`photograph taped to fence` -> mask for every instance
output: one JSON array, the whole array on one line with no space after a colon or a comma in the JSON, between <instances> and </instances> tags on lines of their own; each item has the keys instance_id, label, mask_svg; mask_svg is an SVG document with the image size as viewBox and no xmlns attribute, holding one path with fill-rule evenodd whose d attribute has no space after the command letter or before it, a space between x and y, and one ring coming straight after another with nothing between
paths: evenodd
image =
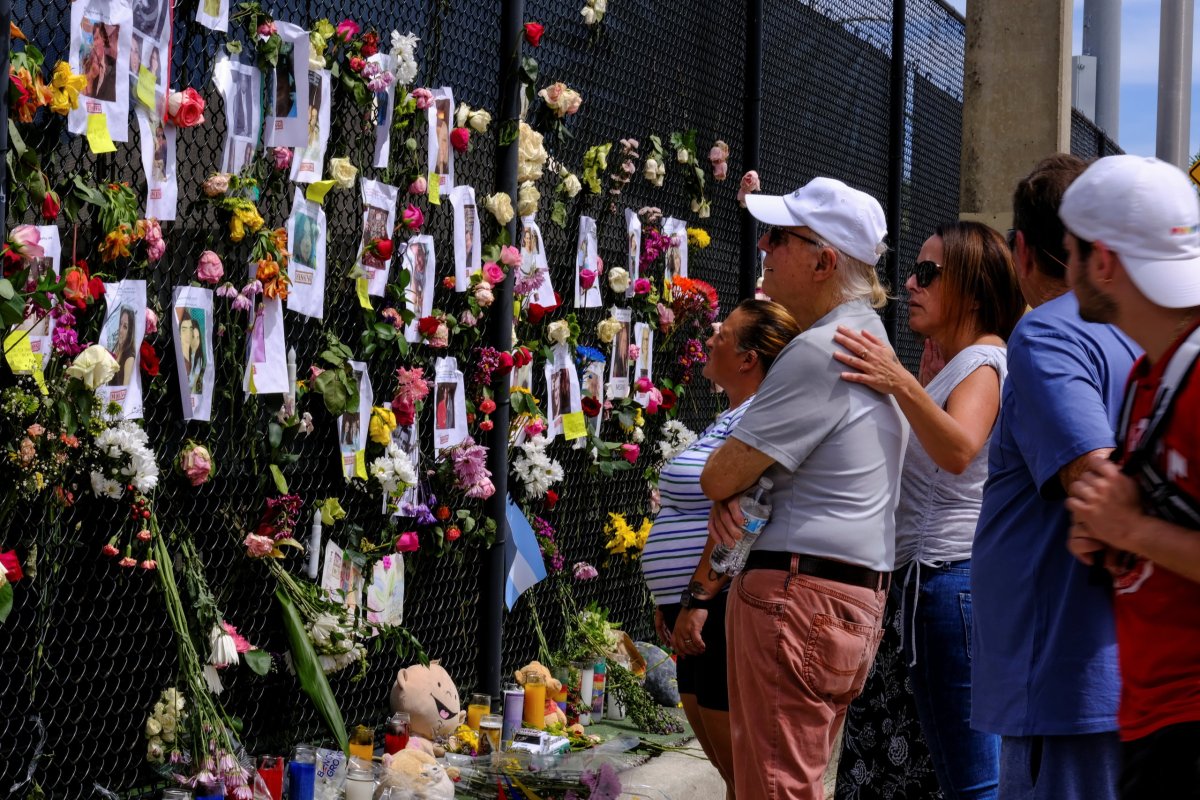
<instances>
[{"instance_id":1,"label":"photograph taped to fence","mask_svg":"<svg viewBox=\"0 0 1200 800\"><path fill-rule=\"evenodd\" d=\"M582 407L578 375L570 350L566 345L556 345L552 353L551 361L546 366L544 372L546 382L548 403L547 410L549 424L548 433L551 438L563 433L563 415L581 412Z\"/></svg>"},{"instance_id":2,"label":"photograph taped to fence","mask_svg":"<svg viewBox=\"0 0 1200 800\"><path fill-rule=\"evenodd\" d=\"M229 0L200 0L197 7L195 18L196 22L211 30L227 33L229 20Z\"/></svg>"},{"instance_id":3,"label":"photograph taped to fence","mask_svg":"<svg viewBox=\"0 0 1200 800\"><path fill-rule=\"evenodd\" d=\"M438 180L439 193L444 194L455 188L454 175L454 159L455 155L450 143L450 132L454 114L454 101L452 89L448 86L432 90L434 101L426 111L428 135L429 183Z\"/></svg>"},{"instance_id":4,"label":"photograph taped to fence","mask_svg":"<svg viewBox=\"0 0 1200 800\"><path fill-rule=\"evenodd\" d=\"M391 436L392 443L408 456L414 468L418 470L419 476L420 452L419 421L415 417L413 423L407 426L399 425L393 429ZM410 486L398 497L384 497L384 513L391 511L392 516L404 516L402 505L416 505L419 498L419 486Z\"/></svg>"},{"instance_id":5,"label":"photograph taped to fence","mask_svg":"<svg viewBox=\"0 0 1200 800\"><path fill-rule=\"evenodd\" d=\"M176 148L177 127L163 123L165 96L159 93L156 97L156 105L153 112L138 104L135 110L139 131L141 157L147 185L146 216L161 221L172 221L176 219L178 199Z\"/></svg>"},{"instance_id":6,"label":"photograph taped to fence","mask_svg":"<svg viewBox=\"0 0 1200 800\"><path fill-rule=\"evenodd\" d=\"M288 22L276 21L275 26L282 41L275 68L268 73L268 85L267 106L270 112L265 127L264 145L274 147L303 147L307 145L308 131L309 83L307 78L310 46L309 33L299 26Z\"/></svg>"},{"instance_id":7,"label":"photograph taped to fence","mask_svg":"<svg viewBox=\"0 0 1200 800\"><path fill-rule=\"evenodd\" d=\"M409 274L409 281L405 289L406 308L413 313L413 319L405 328L405 339L411 343L418 343L422 339L418 329L419 319L432 315L435 286L436 266L434 238L428 235L419 235L409 240L405 247L403 258L403 269Z\"/></svg>"},{"instance_id":8,"label":"photograph taped to fence","mask_svg":"<svg viewBox=\"0 0 1200 800\"><path fill-rule=\"evenodd\" d=\"M604 363L594 361L585 366L581 390L581 396L593 399L602 406L604 402ZM599 436L602 414L598 414L592 417L586 417L586 423L589 433L595 436Z\"/></svg>"},{"instance_id":9,"label":"photograph taped to fence","mask_svg":"<svg viewBox=\"0 0 1200 800\"><path fill-rule=\"evenodd\" d=\"M646 323L639 322L633 326L634 340L637 347L637 355L634 373L632 377L634 384L643 377L653 382L652 368L654 335L652 327ZM649 397L648 393L635 393L634 400L644 407L648 404Z\"/></svg>"},{"instance_id":10,"label":"photograph taped to fence","mask_svg":"<svg viewBox=\"0 0 1200 800\"><path fill-rule=\"evenodd\" d=\"M338 417L337 426L338 440L343 476L348 481L356 477L367 479L365 456L373 398L373 390L365 362L348 361L357 381L359 400L357 409L349 409Z\"/></svg>"},{"instance_id":11,"label":"photograph taped to fence","mask_svg":"<svg viewBox=\"0 0 1200 800\"><path fill-rule=\"evenodd\" d=\"M259 100L262 84L262 76L256 66L221 56L215 65L213 81L224 100L226 123L224 147L221 164L223 172L238 173L252 160L257 144L259 129L262 120Z\"/></svg>"},{"instance_id":12,"label":"photograph taped to fence","mask_svg":"<svg viewBox=\"0 0 1200 800\"><path fill-rule=\"evenodd\" d=\"M456 358L438 358L435 364L434 410L434 446L436 453L459 444L467 437L466 403L463 374L458 370Z\"/></svg>"},{"instance_id":13,"label":"photograph taped to fence","mask_svg":"<svg viewBox=\"0 0 1200 800\"><path fill-rule=\"evenodd\" d=\"M130 103L136 108L156 106L155 95L165 96L169 88L170 46L173 13L170 0L132 0L132 19L133 31L130 50L128 79L130 87ZM164 118L159 108L159 119Z\"/></svg>"},{"instance_id":14,"label":"photograph taped to fence","mask_svg":"<svg viewBox=\"0 0 1200 800\"><path fill-rule=\"evenodd\" d=\"M630 384L629 376L630 346L633 340L632 319L632 310L613 307L610 314L621 324L613 340L610 359L608 398L623 398L628 396Z\"/></svg>"},{"instance_id":15,"label":"photograph taped to fence","mask_svg":"<svg viewBox=\"0 0 1200 800\"><path fill-rule=\"evenodd\" d=\"M363 582L361 566L336 543L330 540L325 543L324 561L321 580L321 587L329 599L336 603L342 604L349 608L357 608L361 603L361 593Z\"/></svg>"},{"instance_id":16,"label":"photograph taped to fence","mask_svg":"<svg viewBox=\"0 0 1200 800\"><path fill-rule=\"evenodd\" d=\"M243 381L243 391L252 394L287 394L290 387L286 359L287 348L285 339L282 301L278 298L267 298L264 294L256 297L253 323L247 334L247 358ZM256 281L257 266L252 264L248 269L250 282Z\"/></svg>"},{"instance_id":17,"label":"photograph taped to fence","mask_svg":"<svg viewBox=\"0 0 1200 800\"><path fill-rule=\"evenodd\" d=\"M625 209L626 233L626 269L629 275L629 286L626 290L626 297L632 297L634 293L633 284L640 276L640 257L642 230L640 220L636 212L629 208Z\"/></svg>"},{"instance_id":18,"label":"photograph taped to fence","mask_svg":"<svg viewBox=\"0 0 1200 800\"><path fill-rule=\"evenodd\" d=\"M383 90L374 93L373 112L376 132L373 163L376 168L387 168L390 155L390 145L391 125L393 114L395 84L391 80ZM393 60L390 55L378 53L367 58L367 64L376 64L382 73L391 73Z\"/></svg>"},{"instance_id":19,"label":"photograph taped to fence","mask_svg":"<svg viewBox=\"0 0 1200 800\"><path fill-rule=\"evenodd\" d=\"M188 286L178 286L174 288L171 319L182 412L185 420L210 421L215 379L215 366L212 341L213 331L213 290Z\"/></svg>"},{"instance_id":20,"label":"photograph taped to fence","mask_svg":"<svg viewBox=\"0 0 1200 800\"><path fill-rule=\"evenodd\" d=\"M45 275L53 275L56 279L61 273L61 244L57 226L47 225L37 227L40 238L39 245L43 251L42 257L22 257L22 264L29 271L27 280L34 285ZM25 320L13 328L14 331L27 331L32 354L39 359L44 370L52 351L52 339L55 325L54 318L50 313L41 311L36 305L30 303L25 306Z\"/></svg>"},{"instance_id":21,"label":"photograph taped to fence","mask_svg":"<svg viewBox=\"0 0 1200 800\"><path fill-rule=\"evenodd\" d=\"M686 225L685 221L673 218L665 218L663 225L663 234L671 237L671 243L664 255L663 292L664 302L668 302L671 295L671 280L676 277L688 277L688 258Z\"/></svg>"},{"instance_id":22,"label":"photograph taped to fence","mask_svg":"<svg viewBox=\"0 0 1200 800\"><path fill-rule=\"evenodd\" d=\"M364 208L362 218L363 232L359 250L359 263L367 280L369 295L384 297L392 258L384 259L365 251L377 239L391 239L395 224L396 207L399 189L377 181L361 179L361 195Z\"/></svg>"},{"instance_id":23,"label":"photograph taped to fence","mask_svg":"<svg viewBox=\"0 0 1200 800\"><path fill-rule=\"evenodd\" d=\"M521 244L520 252L522 257L521 270L527 277L536 273L540 276L540 280L534 289L526 294L527 302L551 308L555 304L553 287L551 282L542 234L534 216L521 217L522 228L519 240Z\"/></svg>"},{"instance_id":24,"label":"photograph taped to fence","mask_svg":"<svg viewBox=\"0 0 1200 800\"><path fill-rule=\"evenodd\" d=\"M458 292L465 292L469 285L469 277L482 269L480 234L480 224L474 190L468 186L457 186L449 193L453 209L454 227L455 287Z\"/></svg>"},{"instance_id":25,"label":"photograph taped to fence","mask_svg":"<svg viewBox=\"0 0 1200 800\"><path fill-rule=\"evenodd\" d=\"M579 222L579 231L575 265L575 304L577 308L594 308L602 305L597 256L597 237L595 220L587 216L581 216ZM588 275L584 273L590 273L591 286L586 286Z\"/></svg>"},{"instance_id":26,"label":"photograph taped to fence","mask_svg":"<svg viewBox=\"0 0 1200 800\"><path fill-rule=\"evenodd\" d=\"M107 385L96 388L104 403L113 402L121 407L120 419L140 419L143 415L140 367L140 352L145 330L146 308L146 280L123 280L115 283L105 283L106 314L99 337L99 343L107 349L117 362L117 371Z\"/></svg>"},{"instance_id":27,"label":"photograph taped to fence","mask_svg":"<svg viewBox=\"0 0 1200 800\"><path fill-rule=\"evenodd\" d=\"M295 188L292 210L287 222L287 238L291 257L288 264L289 291L287 301L288 310L317 319L323 319L326 275L326 243L327 227L326 216L321 204L306 199L303 190Z\"/></svg>"},{"instance_id":28,"label":"photograph taped to fence","mask_svg":"<svg viewBox=\"0 0 1200 800\"><path fill-rule=\"evenodd\" d=\"M374 628L398 626L403 623L405 580L404 559L401 553L392 553L375 562L372 568L371 581L367 589L366 620Z\"/></svg>"},{"instance_id":29,"label":"photograph taped to fence","mask_svg":"<svg viewBox=\"0 0 1200 800\"><path fill-rule=\"evenodd\" d=\"M295 183L312 183L322 180L325 151L330 134L331 90L331 74L329 70L309 70L308 74L307 139L305 146L294 148L291 170L291 178Z\"/></svg>"},{"instance_id":30,"label":"photograph taped to fence","mask_svg":"<svg viewBox=\"0 0 1200 800\"><path fill-rule=\"evenodd\" d=\"M69 111L68 122L70 133L83 134L88 132L88 116L103 115L109 136L113 142L126 142L129 136L128 114L130 85L127 70L133 30L132 8L128 0L78 0L71 4L71 38L69 65L73 73L83 76L87 79L77 108Z\"/></svg>"}]
</instances>

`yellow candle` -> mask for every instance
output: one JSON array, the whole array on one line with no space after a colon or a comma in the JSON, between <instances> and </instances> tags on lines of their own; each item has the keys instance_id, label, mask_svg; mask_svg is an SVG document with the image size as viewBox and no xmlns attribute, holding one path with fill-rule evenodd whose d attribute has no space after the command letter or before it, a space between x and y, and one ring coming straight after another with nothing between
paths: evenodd
<instances>
[{"instance_id":1,"label":"yellow candle","mask_svg":"<svg viewBox=\"0 0 1200 800\"><path fill-rule=\"evenodd\" d=\"M490 712L490 706L486 705L470 704L467 709L467 724L471 729L479 731L482 717Z\"/></svg>"},{"instance_id":2,"label":"yellow candle","mask_svg":"<svg viewBox=\"0 0 1200 800\"><path fill-rule=\"evenodd\" d=\"M546 684L540 676L530 675L527 679L525 685L523 724L528 727L539 729L544 729L545 715Z\"/></svg>"}]
</instances>

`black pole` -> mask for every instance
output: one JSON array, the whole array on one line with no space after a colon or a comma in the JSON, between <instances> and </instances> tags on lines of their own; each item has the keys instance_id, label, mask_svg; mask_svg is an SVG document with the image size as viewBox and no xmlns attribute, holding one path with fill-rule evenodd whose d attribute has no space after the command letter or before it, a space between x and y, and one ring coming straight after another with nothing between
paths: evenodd
<instances>
[{"instance_id":1,"label":"black pole","mask_svg":"<svg viewBox=\"0 0 1200 800\"><path fill-rule=\"evenodd\" d=\"M7 218L8 194L7 153L10 145L8 135L8 110L9 76L8 69L0 69L0 241L5 239L8 231ZM10 38L11 0L0 0L0 64L8 66L10 58Z\"/></svg>"},{"instance_id":2,"label":"black pole","mask_svg":"<svg viewBox=\"0 0 1200 800\"><path fill-rule=\"evenodd\" d=\"M509 536L506 514L510 408L507 376L503 376L492 385L496 409L492 416L494 426L488 435L488 464L496 491L486 504L486 514L497 523L496 543L483 554L481 577L478 685L494 698L499 698L501 689L502 633L506 576L505 565L505 543ZM499 91L498 112L500 137L496 151L495 190L510 194L513 207L517 208L518 126L521 87L519 69L525 0L502 0L499 57ZM512 347L513 282L508 278L496 288L492 311L488 318L486 340L498 350L509 351ZM516 240L516 220L507 225L509 241Z\"/></svg>"},{"instance_id":3,"label":"black pole","mask_svg":"<svg viewBox=\"0 0 1200 800\"><path fill-rule=\"evenodd\" d=\"M758 170L760 161L761 131L762 80L763 0L748 0L746 5L745 48L743 146L743 171ZM747 210L741 209L740 266L738 289L738 300L754 297L760 262L757 246L758 228L754 219Z\"/></svg>"},{"instance_id":4,"label":"black pole","mask_svg":"<svg viewBox=\"0 0 1200 800\"><path fill-rule=\"evenodd\" d=\"M905 126L905 109L907 93L907 79L904 56L906 0L893 0L893 20L891 44L889 115L889 145L888 168L887 221L889 245L886 280L889 291L896 292L900 289L899 247L902 217L902 197ZM883 320L889 337L894 344L897 336L898 318L896 303L893 299L887 306Z\"/></svg>"}]
</instances>

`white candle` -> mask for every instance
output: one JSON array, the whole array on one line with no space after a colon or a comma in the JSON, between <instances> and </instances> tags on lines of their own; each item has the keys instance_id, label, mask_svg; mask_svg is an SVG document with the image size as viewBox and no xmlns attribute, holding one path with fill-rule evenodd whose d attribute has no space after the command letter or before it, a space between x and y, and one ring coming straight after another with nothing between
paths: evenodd
<instances>
[{"instance_id":1,"label":"white candle","mask_svg":"<svg viewBox=\"0 0 1200 800\"><path fill-rule=\"evenodd\" d=\"M314 513L309 545L309 557L307 574L310 580L316 580L318 575L319 561L321 542L322 527L320 510Z\"/></svg>"},{"instance_id":2,"label":"white candle","mask_svg":"<svg viewBox=\"0 0 1200 800\"><path fill-rule=\"evenodd\" d=\"M285 401L286 412L289 417L295 410L295 403L297 379L297 372L296 353L294 347L289 348L287 356L288 380L288 390Z\"/></svg>"}]
</instances>

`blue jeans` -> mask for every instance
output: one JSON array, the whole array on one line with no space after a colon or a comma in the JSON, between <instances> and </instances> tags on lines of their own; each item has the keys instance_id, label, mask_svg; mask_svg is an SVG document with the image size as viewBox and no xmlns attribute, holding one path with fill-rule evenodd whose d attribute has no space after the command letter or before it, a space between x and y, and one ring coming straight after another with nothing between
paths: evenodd
<instances>
[{"instance_id":1,"label":"blue jeans","mask_svg":"<svg viewBox=\"0 0 1200 800\"><path fill-rule=\"evenodd\" d=\"M999 779L1000 737L970 729L972 624L969 559L935 568L919 565L898 569L893 578L893 590L903 602L902 624L903 660L908 667L917 713L945 800L995 800Z\"/></svg>"}]
</instances>

